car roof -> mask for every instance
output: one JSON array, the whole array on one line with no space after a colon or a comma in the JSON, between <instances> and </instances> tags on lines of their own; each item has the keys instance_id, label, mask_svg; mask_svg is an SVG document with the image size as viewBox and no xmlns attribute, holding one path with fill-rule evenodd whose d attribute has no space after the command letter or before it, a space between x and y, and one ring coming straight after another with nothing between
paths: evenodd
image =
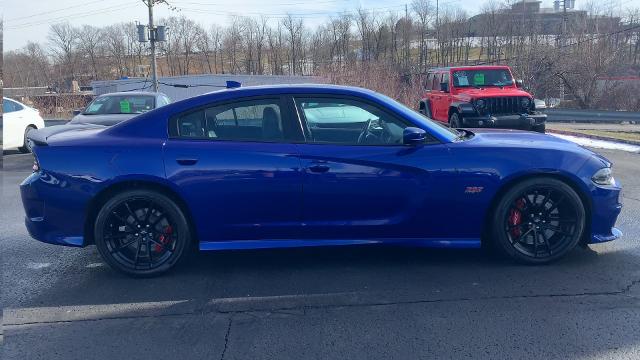
<instances>
[{"instance_id":1,"label":"car roof","mask_svg":"<svg viewBox=\"0 0 640 360\"><path fill-rule=\"evenodd\" d=\"M471 65L469 66L458 66L444 67L432 68L427 71L430 72L441 71L462 70L467 70L494 69L510 69L509 66L505 65Z\"/></svg>"},{"instance_id":2,"label":"car roof","mask_svg":"<svg viewBox=\"0 0 640 360\"><path fill-rule=\"evenodd\" d=\"M250 96L256 94L286 94L295 93L302 94L306 93L339 94L356 94L374 96L379 96L380 94L368 89L358 87L350 86L326 84L309 83L307 84L285 84L263 85L229 88L222 89L205 94L202 96L213 95L223 95L221 94L236 96Z\"/></svg>"},{"instance_id":3,"label":"car roof","mask_svg":"<svg viewBox=\"0 0 640 360\"><path fill-rule=\"evenodd\" d=\"M120 92L107 93L99 95L98 94L99 97L114 96L132 96L130 95L137 96L153 96L164 95L163 93L157 92L134 91L133 91L124 91Z\"/></svg>"}]
</instances>

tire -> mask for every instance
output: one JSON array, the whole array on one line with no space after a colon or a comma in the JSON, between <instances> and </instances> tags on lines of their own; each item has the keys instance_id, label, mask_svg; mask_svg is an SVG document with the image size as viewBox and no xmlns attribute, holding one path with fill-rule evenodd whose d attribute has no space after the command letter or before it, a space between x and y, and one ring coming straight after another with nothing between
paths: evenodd
<instances>
[{"instance_id":1,"label":"tire","mask_svg":"<svg viewBox=\"0 0 640 360\"><path fill-rule=\"evenodd\" d=\"M529 264L543 264L552 262L566 255L579 243L585 230L586 214L584 205L578 194L568 184L553 178L541 177L523 181L515 185L501 197L495 209L491 223L491 241L494 248L502 254L522 263Z\"/></svg>"},{"instance_id":2,"label":"tire","mask_svg":"<svg viewBox=\"0 0 640 360\"><path fill-rule=\"evenodd\" d=\"M546 130L546 125L544 124L540 124L542 125L535 125L531 127L531 131L539 132L544 134Z\"/></svg>"},{"instance_id":3,"label":"tire","mask_svg":"<svg viewBox=\"0 0 640 360\"><path fill-rule=\"evenodd\" d=\"M168 271L178 264L187 253L191 242L191 234L187 219L178 205L168 197L158 192L142 189L124 191L113 196L103 205L97 215L94 226L94 236L96 245L100 254L110 267L122 273L135 277L147 277L156 276Z\"/></svg>"},{"instance_id":4,"label":"tire","mask_svg":"<svg viewBox=\"0 0 640 360\"><path fill-rule=\"evenodd\" d=\"M449 126L452 128L461 128L462 126L462 122L460 116L457 112L453 112L450 116L449 121Z\"/></svg>"},{"instance_id":5,"label":"tire","mask_svg":"<svg viewBox=\"0 0 640 360\"><path fill-rule=\"evenodd\" d=\"M31 152L31 148L29 145L27 136L29 132L36 129L33 125L29 125L25 130L23 137L23 146L18 148L18 150L22 153L29 153Z\"/></svg>"}]
</instances>

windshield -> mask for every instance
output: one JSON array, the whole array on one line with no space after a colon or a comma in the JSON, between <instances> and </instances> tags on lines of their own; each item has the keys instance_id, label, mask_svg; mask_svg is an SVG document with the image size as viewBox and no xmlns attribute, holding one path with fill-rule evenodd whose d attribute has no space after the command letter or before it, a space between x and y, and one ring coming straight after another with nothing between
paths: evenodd
<instances>
[{"instance_id":1,"label":"windshield","mask_svg":"<svg viewBox=\"0 0 640 360\"><path fill-rule=\"evenodd\" d=\"M510 72L505 69L480 69L476 70L462 70L453 72L453 81L455 87L475 87L498 86L510 86L514 84L513 78Z\"/></svg>"},{"instance_id":2,"label":"windshield","mask_svg":"<svg viewBox=\"0 0 640 360\"><path fill-rule=\"evenodd\" d=\"M155 100L154 96L142 95L111 95L109 96L102 96L97 98L89 104L82 114L87 115L120 114L140 114L154 109L155 105Z\"/></svg>"},{"instance_id":3,"label":"windshield","mask_svg":"<svg viewBox=\"0 0 640 360\"><path fill-rule=\"evenodd\" d=\"M461 137L461 133L456 130L440 124L425 117L416 111L389 97L385 95L379 94L377 95L394 104L396 109L402 113L406 117L410 119L415 124L423 125L419 127L425 130L430 131L432 135L439 137L448 141L454 141Z\"/></svg>"}]
</instances>

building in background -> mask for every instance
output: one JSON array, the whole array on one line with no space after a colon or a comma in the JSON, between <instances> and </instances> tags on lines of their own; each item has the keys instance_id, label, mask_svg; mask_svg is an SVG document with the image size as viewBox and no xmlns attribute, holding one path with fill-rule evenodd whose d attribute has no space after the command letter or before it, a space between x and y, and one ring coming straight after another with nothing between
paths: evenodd
<instances>
[{"instance_id":1,"label":"building in background","mask_svg":"<svg viewBox=\"0 0 640 360\"><path fill-rule=\"evenodd\" d=\"M158 79L159 85L159 91L165 94L175 101L222 89L226 87L226 81L236 81L242 84L242 86L307 83L322 83L323 81L321 77L303 76L269 75L240 75L218 74L204 74L202 75L194 75L167 77L161 77ZM95 95L100 95L113 92L132 91L151 91L151 82L150 78L144 78L129 78L116 80L92 81L91 84Z\"/></svg>"}]
</instances>

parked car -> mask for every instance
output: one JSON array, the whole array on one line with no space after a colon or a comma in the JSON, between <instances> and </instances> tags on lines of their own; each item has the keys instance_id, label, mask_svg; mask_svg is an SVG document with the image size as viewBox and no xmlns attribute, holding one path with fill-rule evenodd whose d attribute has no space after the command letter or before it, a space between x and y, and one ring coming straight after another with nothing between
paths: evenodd
<instances>
[{"instance_id":1,"label":"parked car","mask_svg":"<svg viewBox=\"0 0 640 360\"><path fill-rule=\"evenodd\" d=\"M546 115L538 111L536 107L537 103L529 93L521 89L522 81L515 81L509 66L466 66L464 67L454 67L438 68L428 71L424 85L425 93L418 107L420 112L432 119L445 123L454 128L471 127L510 128L545 132Z\"/></svg>"},{"instance_id":2,"label":"parked car","mask_svg":"<svg viewBox=\"0 0 640 360\"><path fill-rule=\"evenodd\" d=\"M74 118L67 124L93 124L98 125L111 126L140 114L144 113L171 103L170 98L161 93L151 92L135 92L120 92L101 95L97 97L83 109L76 111Z\"/></svg>"},{"instance_id":3,"label":"parked car","mask_svg":"<svg viewBox=\"0 0 640 360\"><path fill-rule=\"evenodd\" d=\"M74 118L66 124L51 126L29 135L41 138L46 138L56 134L73 130L88 130L94 128L102 128L114 125L144 113L171 103L171 99L162 93L150 92L119 92L101 95L97 97L83 109L76 110Z\"/></svg>"},{"instance_id":4,"label":"parked car","mask_svg":"<svg viewBox=\"0 0 640 360\"><path fill-rule=\"evenodd\" d=\"M28 153L31 149L27 138L27 134L36 129L44 128L44 121L40 115L38 110L12 99L3 98L3 107L2 124L0 127L2 139L2 146L3 150L8 150L17 149L22 152Z\"/></svg>"},{"instance_id":5,"label":"parked car","mask_svg":"<svg viewBox=\"0 0 640 360\"><path fill-rule=\"evenodd\" d=\"M455 130L438 124L386 96L360 88L323 85L282 85L223 90L180 101L108 128L71 131L46 138L34 138L34 171L21 185L27 227L32 237L47 243L81 247L95 244L105 261L115 269L134 276L156 275L170 269L182 259L190 247L213 250L368 244L407 244L426 247L479 248L483 242L523 263L548 263L565 255L579 243L590 244L614 240L622 234L613 226L621 209L619 184L613 179L610 161L573 143L548 135L514 130Z\"/></svg>"}]
</instances>

